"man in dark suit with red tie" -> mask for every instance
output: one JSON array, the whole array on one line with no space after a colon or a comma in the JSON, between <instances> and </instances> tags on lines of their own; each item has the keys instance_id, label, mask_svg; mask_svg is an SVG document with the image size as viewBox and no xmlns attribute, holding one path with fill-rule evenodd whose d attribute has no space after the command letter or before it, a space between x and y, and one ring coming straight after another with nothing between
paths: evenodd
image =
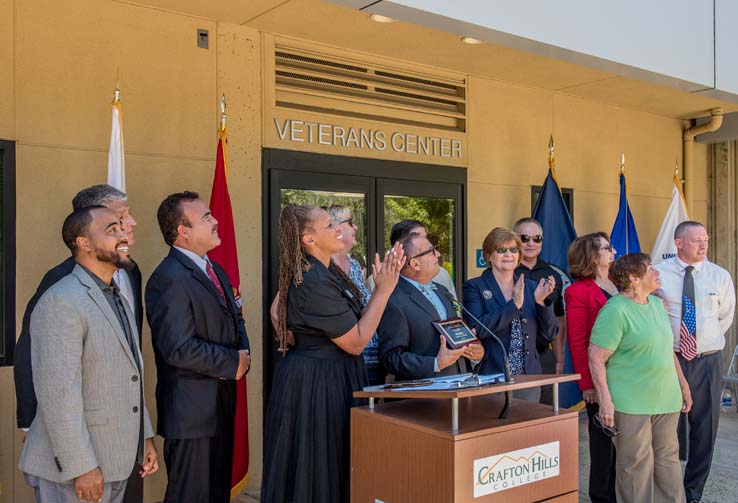
<instances>
[{"instance_id":1,"label":"man in dark suit with red tie","mask_svg":"<svg viewBox=\"0 0 738 503\"><path fill-rule=\"evenodd\" d=\"M236 303L228 276L222 268L208 259L207 252L220 245L217 221L196 192L183 192L170 195L159 206L157 217L165 242L172 247L169 253L155 270L146 286L145 301L157 366L157 431L165 438L164 455L168 477L165 503L227 503L230 499L230 491L236 393L235 380L241 379L250 367L249 344L243 320Z\"/></svg>"}]
</instances>

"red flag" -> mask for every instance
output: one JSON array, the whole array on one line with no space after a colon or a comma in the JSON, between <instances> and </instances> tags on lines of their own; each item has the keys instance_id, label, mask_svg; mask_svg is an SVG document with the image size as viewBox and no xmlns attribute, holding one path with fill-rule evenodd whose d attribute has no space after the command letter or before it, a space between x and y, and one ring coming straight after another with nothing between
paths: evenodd
<instances>
[{"instance_id":1,"label":"red flag","mask_svg":"<svg viewBox=\"0 0 738 503\"><path fill-rule=\"evenodd\" d=\"M210 209L213 215L218 221L218 227L221 244L209 252L208 256L222 267L226 272L233 287L233 293L240 310L241 307L240 284L234 221L227 182L227 129L219 129L219 137L214 178L210 202ZM237 400L235 421L234 446L231 486L231 498L242 492L248 482L249 470L248 421L246 378L237 381Z\"/></svg>"}]
</instances>

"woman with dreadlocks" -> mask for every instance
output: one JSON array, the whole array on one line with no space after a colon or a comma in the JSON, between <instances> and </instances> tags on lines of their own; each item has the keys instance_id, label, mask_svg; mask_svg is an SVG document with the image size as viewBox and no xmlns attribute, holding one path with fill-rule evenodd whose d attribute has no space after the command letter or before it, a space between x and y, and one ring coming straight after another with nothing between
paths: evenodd
<instances>
[{"instance_id":1,"label":"woman with dreadlocks","mask_svg":"<svg viewBox=\"0 0 738 503\"><path fill-rule=\"evenodd\" d=\"M279 232L280 260L277 338L284 357L276 367L266 418L264 449L264 469L261 502L340 503L349 502L349 428L350 408L358 403L351 395L367 384L367 374L361 354L376 330L389 297L396 285L405 260L402 249L399 245L388 252L382 263L376 255L374 263L375 290L366 308L361 310L361 294L345 273L331 261L331 256L344 249L341 230L326 211L314 206L288 205L281 211Z\"/></svg>"}]
</instances>

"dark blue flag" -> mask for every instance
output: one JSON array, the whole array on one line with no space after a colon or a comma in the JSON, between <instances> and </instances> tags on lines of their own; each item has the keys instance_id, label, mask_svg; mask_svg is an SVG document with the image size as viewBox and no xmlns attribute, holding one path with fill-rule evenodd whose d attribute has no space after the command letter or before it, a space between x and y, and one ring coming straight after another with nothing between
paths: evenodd
<instances>
[{"instance_id":1,"label":"dark blue flag","mask_svg":"<svg viewBox=\"0 0 738 503\"><path fill-rule=\"evenodd\" d=\"M562 195L558 184L554 176L554 172L550 169L536 203L532 216L541 224L544 237L542 249L540 257L553 266L562 277L564 289L572 282L568 274L568 249L571 243L577 236L571 217ZM568 408L582 403L582 395L576 382L566 382L559 385L559 402L562 407ZM574 373L571 356L567 342L565 346L565 359L563 373Z\"/></svg>"},{"instance_id":2,"label":"dark blue flag","mask_svg":"<svg viewBox=\"0 0 738 503\"><path fill-rule=\"evenodd\" d=\"M624 255L641 251L640 245L633 217L628 204L625 174L620 173L620 194L619 209L617 215L611 234L611 244L616 250L616 259Z\"/></svg>"},{"instance_id":3,"label":"dark blue flag","mask_svg":"<svg viewBox=\"0 0 738 503\"><path fill-rule=\"evenodd\" d=\"M556 266L564 271L568 271L567 253L570 245L577 235L570 215L553 172L550 169L538 198L532 216L541 224L544 237L540 258L545 261Z\"/></svg>"}]
</instances>

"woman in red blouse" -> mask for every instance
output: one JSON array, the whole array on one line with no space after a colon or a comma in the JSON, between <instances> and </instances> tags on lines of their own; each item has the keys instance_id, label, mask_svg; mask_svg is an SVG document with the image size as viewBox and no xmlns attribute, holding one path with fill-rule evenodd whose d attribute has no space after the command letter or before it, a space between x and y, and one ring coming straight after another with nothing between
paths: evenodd
<instances>
[{"instance_id":1,"label":"woman in red blouse","mask_svg":"<svg viewBox=\"0 0 738 503\"><path fill-rule=\"evenodd\" d=\"M581 375L579 386L583 394L589 419L589 436L590 466L589 495L592 503L607 502L616 503L615 488L615 451L610 437L592 421L599 410L595 390L588 364L588 348L592 329L599 311L609 298L617 294L618 290L609 278L609 268L615 257L616 250L612 248L607 233L597 232L577 238L571 245L568 252L569 268L575 282L565 290L567 337L575 372Z\"/></svg>"}]
</instances>

